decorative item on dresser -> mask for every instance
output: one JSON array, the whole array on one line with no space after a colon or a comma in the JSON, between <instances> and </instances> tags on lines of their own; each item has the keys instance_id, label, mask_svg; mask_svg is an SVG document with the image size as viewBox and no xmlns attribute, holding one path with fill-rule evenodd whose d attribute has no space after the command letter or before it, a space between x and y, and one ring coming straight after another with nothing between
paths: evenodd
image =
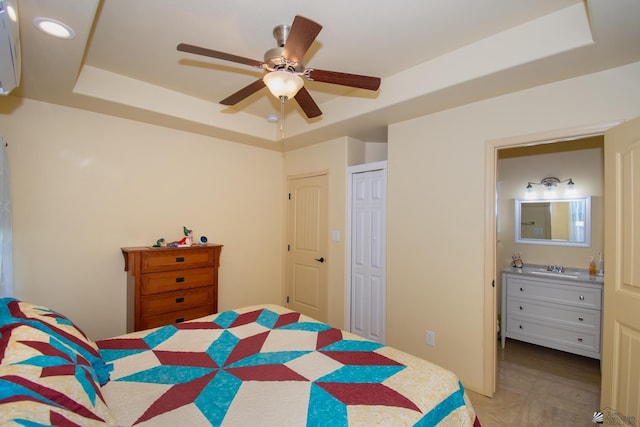
<instances>
[{"instance_id":1,"label":"decorative item on dresser","mask_svg":"<svg viewBox=\"0 0 640 427\"><path fill-rule=\"evenodd\" d=\"M521 269L511 269L502 273L502 347L505 347L505 338L511 338L593 358L600 359L601 351L601 315L603 278L589 278L587 270L568 270L553 271L534 266Z\"/></svg>"},{"instance_id":2,"label":"decorative item on dresser","mask_svg":"<svg viewBox=\"0 0 640 427\"><path fill-rule=\"evenodd\" d=\"M190 320L217 312L219 258L223 246L215 244L173 248L125 247L122 251L125 262L125 270L129 273L127 277L127 332L136 331Z\"/></svg>"}]
</instances>

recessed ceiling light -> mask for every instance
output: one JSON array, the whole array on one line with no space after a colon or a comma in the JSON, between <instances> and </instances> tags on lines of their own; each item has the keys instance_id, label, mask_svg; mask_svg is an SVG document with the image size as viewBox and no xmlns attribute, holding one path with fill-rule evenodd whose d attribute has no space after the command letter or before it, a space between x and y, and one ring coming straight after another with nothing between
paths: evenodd
<instances>
[{"instance_id":1,"label":"recessed ceiling light","mask_svg":"<svg viewBox=\"0 0 640 427\"><path fill-rule=\"evenodd\" d=\"M15 9L12 5L8 3L6 6L7 15L12 22L17 22L17 14Z\"/></svg>"},{"instance_id":2,"label":"recessed ceiling light","mask_svg":"<svg viewBox=\"0 0 640 427\"><path fill-rule=\"evenodd\" d=\"M63 39L71 39L75 38L75 33L73 29L67 25L63 23L50 18L42 17L37 17L33 19L34 25L39 29L44 32L52 36Z\"/></svg>"}]
</instances>

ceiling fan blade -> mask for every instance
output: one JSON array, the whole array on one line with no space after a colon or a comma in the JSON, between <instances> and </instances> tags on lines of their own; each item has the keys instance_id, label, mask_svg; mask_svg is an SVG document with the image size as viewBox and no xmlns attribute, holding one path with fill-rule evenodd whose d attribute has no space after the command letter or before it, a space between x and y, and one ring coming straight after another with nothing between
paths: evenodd
<instances>
[{"instance_id":1,"label":"ceiling fan blade","mask_svg":"<svg viewBox=\"0 0 640 427\"><path fill-rule=\"evenodd\" d=\"M266 86L261 78L248 85L226 98L219 102L224 105L234 105L248 97L259 90Z\"/></svg>"},{"instance_id":2,"label":"ceiling fan blade","mask_svg":"<svg viewBox=\"0 0 640 427\"><path fill-rule=\"evenodd\" d=\"M365 89L374 91L378 90L381 82L381 78L367 76L315 69L308 69L309 78L314 81L329 83L352 87Z\"/></svg>"},{"instance_id":3,"label":"ceiling fan blade","mask_svg":"<svg viewBox=\"0 0 640 427\"><path fill-rule=\"evenodd\" d=\"M226 53L192 45L183 43L179 43L176 50L185 52L214 58L238 63L256 67L262 67L264 63L263 62Z\"/></svg>"},{"instance_id":4,"label":"ceiling fan blade","mask_svg":"<svg viewBox=\"0 0 640 427\"><path fill-rule=\"evenodd\" d=\"M322 25L301 16L296 16L293 22L283 49L283 56L293 62L302 62L302 59L322 28Z\"/></svg>"},{"instance_id":5,"label":"ceiling fan blade","mask_svg":"<svg viewBox=\"0 0 640 427\"><path fill-rule=\"evenodd\" d=\"M297 102L308 118L313 118L322 115L322 112L309 93L306 88L302 87L294 97Z\"/></svg>"}]
</instances>

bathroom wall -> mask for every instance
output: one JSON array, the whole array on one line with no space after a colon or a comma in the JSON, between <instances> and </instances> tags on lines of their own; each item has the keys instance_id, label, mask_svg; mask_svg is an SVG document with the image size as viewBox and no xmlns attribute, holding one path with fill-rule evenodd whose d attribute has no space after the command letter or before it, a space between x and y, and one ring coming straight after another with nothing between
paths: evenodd
<instances>
[{"instance_id":1,"label":"bathroom wall","mask_svg":"<svg viewBox=\"0 0 640 427\"><path fill-rule=\"evenodd\" d=\"M510 267L512 253L520 251L525 264L551 264L577 268L587 268L590 256L596 257L604 249L603 222L603 136L598 136L580 140L501 150L498 162L499 204L497 259L498 270ZM592 212L591 247L570 247L515 243L514 220L514 198L524 198L527 182L538 182L549 175L562 179L572 178L576 184L575 188L578 196L591 196ZM534 186L537 193L542 194L542 186Z\"/></svg>"}]
</instances>

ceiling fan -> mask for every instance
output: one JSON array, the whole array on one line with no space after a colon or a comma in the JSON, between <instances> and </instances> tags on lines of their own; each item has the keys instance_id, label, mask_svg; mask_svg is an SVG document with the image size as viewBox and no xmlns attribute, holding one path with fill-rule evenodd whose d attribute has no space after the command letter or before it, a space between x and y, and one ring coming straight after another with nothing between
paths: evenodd
<instances>
[{"instance_id":1,"label":"ceiling fan","mask_svg":"<svg viewBox=\"0 0 640 427\"><path fill-rule=\"evenodd\" d=\"M280 99L282 104L288 99L294 98L307 116L313 118L322 115L321 111L305 87L301 76L308 80L376 91L380 85L380 78L311 68L307 68L302 61L304 56L322 28L320 24L301 16L296 16L292 25L279 25L274 28L273 35L277 42L278 47L268 50L264 56L264 61L259 61L205 48L183 43L177 45L177 50L185 52L243 64L263 69L268 71L264 76L219 102L224 105L234 105L263 88L267 86L274 96Z\"/></svg>"}]
</instances>

